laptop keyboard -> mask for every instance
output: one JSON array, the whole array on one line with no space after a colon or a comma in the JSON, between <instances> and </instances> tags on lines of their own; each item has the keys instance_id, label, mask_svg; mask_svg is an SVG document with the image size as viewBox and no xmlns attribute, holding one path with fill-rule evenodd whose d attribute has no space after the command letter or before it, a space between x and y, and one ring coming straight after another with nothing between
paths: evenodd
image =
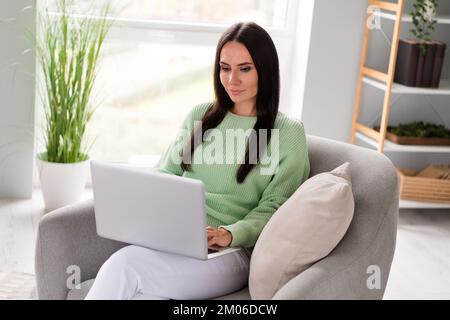
<instances>
[{"instance_id":1,"label":"laptop keyboard","mask_svg":"<svg viewBox=\"0 0 450 320\"><path fill-rule=\"evenodd\" d=\"M219 251L219 250L214 249L210 248L208 248L208 254L215 253Z\"/></svg>"}]
</instances>

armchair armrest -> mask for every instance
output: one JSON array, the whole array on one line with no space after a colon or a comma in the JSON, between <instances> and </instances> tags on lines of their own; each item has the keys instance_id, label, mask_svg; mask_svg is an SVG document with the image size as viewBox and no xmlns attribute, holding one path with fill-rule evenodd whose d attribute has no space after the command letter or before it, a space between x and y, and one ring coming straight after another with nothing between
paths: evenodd
<instances>
[{"instance_id":1,"label":"armchair armrest","mask_svg":"<svg viewBox=\"0 0 450 320\"><path fill-rule=\"evenodd\" d=\"M94 211L93 200L91 199L61 208L45 215L39 223L36 245L35 267L38 295L39 299L65 299L69 290L66 282L72 274L67 268L71 266L79 267L81 282L95 277L100 267L114 252L128 244L102 238L97 235Z\"/></svg>"},{"instance_id":2,"label":"armchair armrest","mask_svg":"<svg viewBox=\"0 0 450 320\"><path fill-rule=\"evenodd\" d=\"M355 210L354 217L345 236L331 253L292 279L279 289L272 299L382 299L386 286L395 249L399 202L399 193L397 177L393 164L386 156L377 153L360 147L311 136L309 140L310 146L310 157L313 174L328 171L344 161L349 161L352 166L352 187L355 200Z\"/></svg>"},{"instance_id":3,"label":"armchair armrest","mask_svg":"<svg viewBox=\"0 0 450 320\"><path fill-rule=\"evenodd\" d=\"M350 243L344 239L342 243L326 257L292 279L287 283L274 295L273 299L278 300L308 300L371 299L382 299L385 291L393 255L395 250L396 230L391 230L397 226L397 218L395 212L389 212L386 216L378 231L375 239L366 247L360 244Z\"/></svg>"}]
</instances>

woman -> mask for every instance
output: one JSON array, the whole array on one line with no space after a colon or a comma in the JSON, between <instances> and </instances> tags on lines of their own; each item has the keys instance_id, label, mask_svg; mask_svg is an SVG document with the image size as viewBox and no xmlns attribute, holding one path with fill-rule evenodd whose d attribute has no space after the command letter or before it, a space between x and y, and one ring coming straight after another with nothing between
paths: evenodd
<instances>
[{"instance_id":1,"label":"woman","mask_svg":"<svg viewBox=\"0 0 450 320\"><path fill-rule=\"evenodd\" d=\"M308 176L310 170L303 124L278 112L279 94L279 67L276 49L268 33L255 23L237 23L229 28L219 40L216 52L214 76L215 102L194 107L185 120L176 140L172 143L162 160L159 170L166 173L200 180L204 183L208 226L206 231L209 246L230 247L241 247L241 249L206 261L134 246L125 247L113 254L102 266L86 299L206 299L224 295L238 290L247 284L251 250L263 228L273 214L295 191ZM236 134L250 131L244 143L233 144ZM226 144L232 148L218 148L219 137L229 138ZM263 166L270 159L269 168Z\"/></svg>"}]
</instances>

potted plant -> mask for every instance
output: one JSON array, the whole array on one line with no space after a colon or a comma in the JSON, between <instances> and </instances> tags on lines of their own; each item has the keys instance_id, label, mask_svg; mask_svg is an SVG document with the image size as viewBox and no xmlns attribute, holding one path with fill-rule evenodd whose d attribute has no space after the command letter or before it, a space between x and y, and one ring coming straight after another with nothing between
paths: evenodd
<instances>
[{"instance_id":1,"label":"potted plant","mask_svg":"<svg viewBox=\"0 0 450 320\"><path fill-rule=\"evenodd\" d=\"M101 14L93 18L82 18L69 14L69 3L65 0L58 0L58 13L52 13L47 9L38 15L38 29L36 39L36 54L38 59L43 80L41 90L45 120L43 131L44 138L45 152L37 154L37 164L46 210L49 211L78 201L84 189L89 171L89 154L84 139L86 127L95 109L91 100L91 93L96 77L96 71L103 42L111 25L111 21L107 17L109 6L107 5L101 9Z\"/></svg>"},{"instance_id":2,"label":"potted plant","mask_svg":"<svg viewBox=\"0 0 450 320\"><path fill-rule=\"evenodd\" d=\"M391 141L397 144L410 145L450 145L450 130L443 125L439 125L420 121L410 122L412 123L401 124L394 126L388 126L387 131L386 138ZM373 130L379 131L379 126L375 126Z\"/></svg>"},{"instance_id":3,"label":"potted plant","mask_svg":"<svg viewBox=\"0 0 450 320\"><path fill-rule=\"evenodd\" d=\"M432 39L432 34L435 30L436 19L435 19L438 2L437 0L414 0L412 9L409 13L412 19L412 25L409 31L414 38L412 39L401 39L399 42L395 75L394 81L407 86L418 87L439 87L446 47L446 44Z\"/></svg>"}]
</instances>

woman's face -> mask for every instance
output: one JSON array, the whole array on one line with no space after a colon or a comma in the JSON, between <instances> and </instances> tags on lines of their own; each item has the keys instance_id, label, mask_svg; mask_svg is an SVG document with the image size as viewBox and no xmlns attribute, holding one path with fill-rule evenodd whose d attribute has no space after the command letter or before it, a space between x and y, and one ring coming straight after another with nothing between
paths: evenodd
<instances>
[{"instance_id":1,"label":"woman's face","mask_svg":"<svg viewBox=\"0 0 450 320\"><path fill-rule=\"evenodd\" d=\"M258 90L258 75L251 56L247 49L242 43L232 41L225 44L221 50L220 59L220 79L222 84L232 101L236 104L246 102L250 102L255 103Z\"/></svg>"}]
</instances>

